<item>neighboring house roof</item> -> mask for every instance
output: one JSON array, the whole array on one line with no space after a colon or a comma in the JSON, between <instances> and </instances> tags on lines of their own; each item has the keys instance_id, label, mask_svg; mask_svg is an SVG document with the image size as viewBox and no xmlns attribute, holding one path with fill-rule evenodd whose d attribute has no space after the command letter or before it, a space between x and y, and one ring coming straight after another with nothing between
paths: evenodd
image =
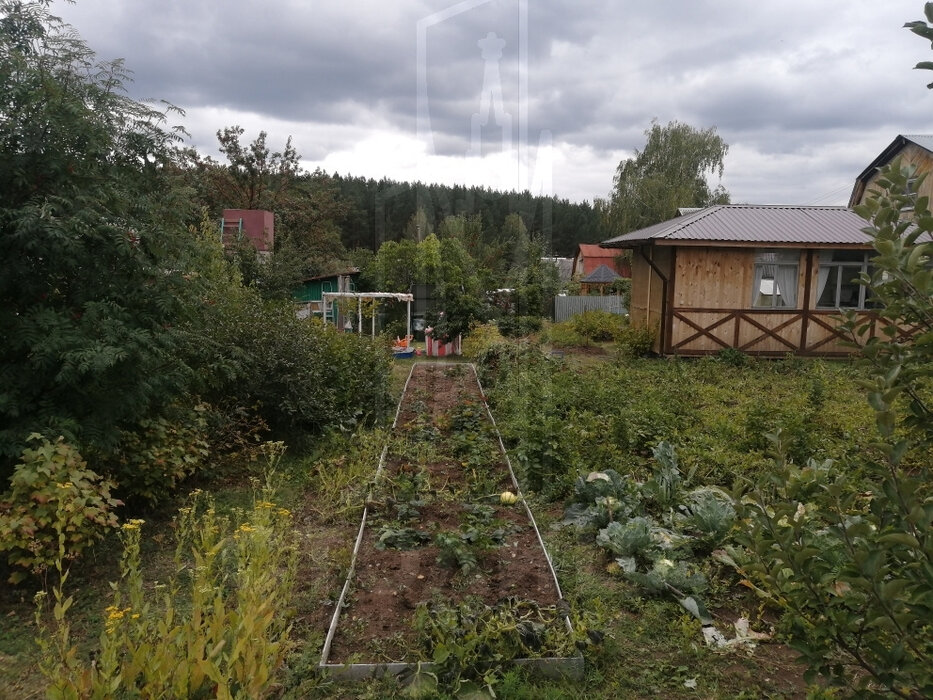
<instances>
[{"instance_id":1,"label":"neighboring house roof","mask_svg":"<svg viewBox=\"0 0 933 700\"><path fill-rule=\"evenodd\" d=\"M598 267L592 272L581 280L582 283L597 284L602 284L611 283L622 277L606 265L604 264Z\"/></svg>"},{"instance_id":2,"label":"neighboring house roof","mask_svg":"<svg viewBox=\"0 0 933 700\"><path fill-rule=\"evenodd\" d=\"M578 251L573 262L573 275L587 275L591 273L601 265L605 265L614 270L621 276L628 276L630 272L624 264L620 266L617 260L619 251L604 248L599 244L588 244L580 243L578 247Z\"/></svg>"},{"instance_id":3,"label":"neighboring house roof","mask_svg":"<svg viewBox=\"0 0 933 700\"><path fill-rule=\"evenodd\" d=\"M618 253L601 247L600 244L587 244L579 243L579 249L580 255L590 258L612 258L619 254Z\"/></svg>"},{"instance_id":4,"label":"neighboring house roof","mask_svg":"<svg viewBox=\"0 0 933 700\"><path fill-rule=\"evenodd\" d=\"M868 223L847 207L831 206L756 205L716 205L604 241L601 245L608 248L623 248L652 243L661 244L691 243L796 245L806 247L823 247L837 245L869 246L871 238L862 230Z\"/></svg>"},{"instance_id":5,"label":"neighboring house roof","mask_svg":"<svg viewBox=\"0 0 933 700\"><path fill-rule=\"evenodd\" d=\"M860 174L856 180L868 181L877 169L892 160L908 143L912 143L928 151L933 152L933 135L898 135Z\"/></svg>"},{"instance_id":6,"label":"neighboring house roof","mask_svg":"<svg viewBox=\"0 0 933 700\"><path fill-rule=\"evenodd\" d=\"M898 135L862 172L857 176L849 202L850 206L858 203L866 186L879 168L883 167L890 162L911 143L933 154L933 135Z\"/></svg>"},{"instance_id":7,"label":"neighboring house roof","mask_svg":"<svg viewBox=\"0 0 933 700\"><path fill-rule=\"evenodd\" d=\"M351 267L342 271L323 274L303 278L302 282L309 282L345 276L351 276L360 273L360 269L356 267Z\"/></svg>"}]
</instances>

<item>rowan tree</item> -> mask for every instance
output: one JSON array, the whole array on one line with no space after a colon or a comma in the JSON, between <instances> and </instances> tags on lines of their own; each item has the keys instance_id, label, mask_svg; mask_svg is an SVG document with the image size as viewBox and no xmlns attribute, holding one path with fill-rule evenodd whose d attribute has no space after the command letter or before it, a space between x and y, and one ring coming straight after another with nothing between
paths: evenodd
<instances>
[{"instance_id":1,"label":"rowan tree","mask_svg":"<svg viewBox=\"0 0 933 700\"><path fill-rule=\"evenodd\" d=\"M0 473L7 469L31 432L61 435L82 445L107 450L119 440L120 430L155 412L184 392L191 372L178 358L176 325L186 312L186 303L196 294L197 278L189 274L185 262L190 244L183 221L191 213L169 176L180 132L167 126L168 114L128 98L123 89L127 75L121 62L103 62L60 20L49 13L49 2L26 2L0 1L0 239L5 263L0 268L0 442Z\"/></svg>"}]
</instances>

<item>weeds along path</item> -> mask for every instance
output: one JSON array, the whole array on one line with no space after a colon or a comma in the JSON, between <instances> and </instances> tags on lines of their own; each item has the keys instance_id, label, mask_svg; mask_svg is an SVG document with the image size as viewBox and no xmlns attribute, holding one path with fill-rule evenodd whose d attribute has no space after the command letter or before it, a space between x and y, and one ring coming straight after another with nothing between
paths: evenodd
<instances>
[{"instance_id":1,"label":"weeds along path","mask_svg":"<svg viewBox=\"0 0 933 700\"><path fill-rule=\"evenodd\" d=\"M472 365L423 363L414 364L403 394L394 426L373 482L356 545L356 557L322 654L322 667L340 664L381 664L438 660L438 641L470 624L478 635L489 633L487 621L498 620L513 658L574 655L569 625L558 611L560 591L533 520L520 495Z\"/></svg>"}]
</instances>

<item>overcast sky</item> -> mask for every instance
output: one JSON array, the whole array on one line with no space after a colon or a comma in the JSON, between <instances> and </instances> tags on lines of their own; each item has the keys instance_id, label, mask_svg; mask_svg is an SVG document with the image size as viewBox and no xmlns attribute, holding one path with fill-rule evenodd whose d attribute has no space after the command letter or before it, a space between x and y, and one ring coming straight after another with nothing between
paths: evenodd
<instances>
[{"instance_id":1,"label":"overcast sky","mask_svg":"<svg viewBox=\"0 0 933 700\"><path fill-rule=\"evenodd\" d=\"M650 122L678 120L699 128L714 126L729 145L722 182L737 203L845 204L856 176L898 134L933 133L933 92L925 88L933 73L911 69L917 61L933 59L929 44L901 26L924 15L920 0L654 0L465 0L79 0L73 6L58 0L52 10L70 23L102 59L123 58L134 73L131 96L165 100L183 109L192 145L217 158L216 130L241 124L250 140L264 129L271 145L280 148L290 134L306 168L367 177L483 185L499 189L528 189L580 201L608 195L617 163L641 148Z\"/></svg>"}]
</instances>

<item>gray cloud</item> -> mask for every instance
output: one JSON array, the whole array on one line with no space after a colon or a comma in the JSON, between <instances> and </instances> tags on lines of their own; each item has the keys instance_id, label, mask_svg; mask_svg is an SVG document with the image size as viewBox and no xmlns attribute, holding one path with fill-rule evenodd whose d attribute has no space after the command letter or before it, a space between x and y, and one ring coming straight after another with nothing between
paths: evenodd
<instances>
[{"instance_id":1,"label":"gray cloud","mask_svg":"<svg viewBox=\"0 0 933 700\"><path fill-rule=\"evenodd\" d=\"M460 3L432 0L386 2L274 0L263 4L241 0L84 0L54 7L104 59L123 57L136 78L129 90L134 97L163 99L199 115L191 130L196 147L214 153L213 131L233 123L258 125L280 140L295 132L297 150L312 162L325 162L329 155L352 150L368 133L395 134L400 142L418 135L418 36L422 28L431 145L438 156L463 156L471 146L471 116L478 111L485 65L478 42L492 31L505 42L498 65L505 111L513 117L513 143L521 115L531 144L545 131L553 135L555 147L584 161L553 175L558 194L576 199L603 196L609 190L617 161L641 147L651 120L680 120L698 127L715 126L731 146L724 182L740 201L803 201L844 187L898 133L930 132L931 100L927 76L909 70L915 62L929 59L929 47L901 27L923 13L916 0L855 3L845 0L786 0L782 3L750 3L745 0L710 0L606 3L599 0L528 2L527 24L522 23L519 0ZM500 132L493 126L482 132L485 152L496 152ZM387 160L386 176L404 176ZM527 80L526 102L520 103L519 87ZM208 125L209 114L226 121Z\"/></svg>"}]
</instances>

